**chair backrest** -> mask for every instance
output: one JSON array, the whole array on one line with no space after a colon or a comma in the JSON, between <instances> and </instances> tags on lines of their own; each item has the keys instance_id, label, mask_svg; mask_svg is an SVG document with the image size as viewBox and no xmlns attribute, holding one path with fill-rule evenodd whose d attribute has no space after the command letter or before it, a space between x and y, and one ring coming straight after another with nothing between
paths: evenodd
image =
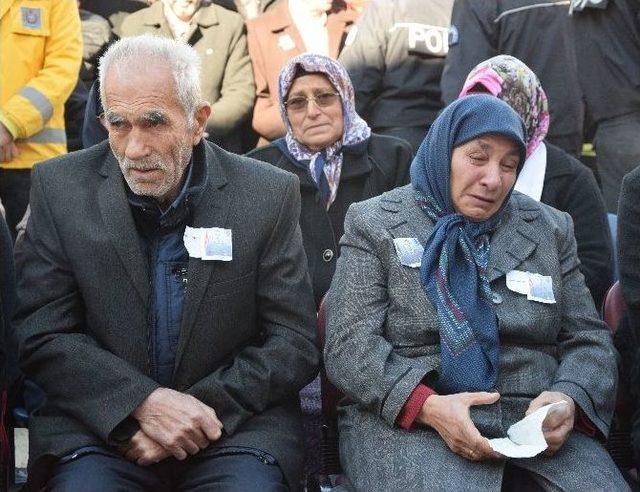
<instances>
[{"instance_id":1,"label":"chair backrest","mask_svg":"<svg viewBox=\"0 0 640 492\"><path fill-rule=\"evenodd\" d=\"M613 270L614 281L617 281L619 279L617 245L617 214L608 213L607 217L612 243L613 263L614 261Z\"/></svg>"},{"instance_id":2,"label":"chair backrest","mask_svg":"<svg viewBox=\"0 0 640 492\"><path fill-rule=\"evenodd\" d=\"M614 419L606 445L607 450L616 464L624 470L634 467L633 452L630 439L631 417L631 411L627 402L628 390L621 379L618 389ZM616 281L609 289L605 297L602 309L603 318L613 335L618 329L623 318L626 306L619 281Z\"/></svg>"},{"instance_id":3,"label":"chair backrest","mask_svg":"<svg viewBox=\"0 0 640 492\"><path fill-rule=\"evenodd\" d=\"M11 439L10 438L11 434L9 426L10 420L8 413L7 391L0 386L0 490L7 490L9 486L14 470L12 459Z\"/></svg>"},{"instance_id":4,"label":"chair backrest","mask_svg":"<svg viewBox=\"0 0 640 492\"><path fill-rule=\"evenodd\" d=\"M320 371L321 380L322 410L324 417L333 419L337 418L337 404L343 395L331 382L327 377L323 364ZM324 297L319 306L317 321L317 326L321 347L324 348L326 337L326 302Z\"/></svg>"},{"instance_id":5,"label":"chair backrest","mask_svg":"<svg viewBox=\"0 0 640 492\"><path fill-rule=\"evenodd\" d=\"M337 416L337 404L343 395L330 381L327 377L324 365L322 363L320 373L322 408L322 428L323 440L321 448L322 472L325 475L330 475L339 474L341 470L339 459L338 439ZM326 298L323 298L318 309L317 323L317 327L321 348L324 349L326 337Z\"/></svg>"},{"instance_id":6,"label":"chair backrest","mask_svg":"<svg viewBox=\"0 0 640 492\"><path fill-rule=\"evenodd\" d=\"M617 330L623 317L626 307L619 281L616 281L609 289L605 297L602 309L603 318L613 333Z\"/></svg>"}]
</instances>

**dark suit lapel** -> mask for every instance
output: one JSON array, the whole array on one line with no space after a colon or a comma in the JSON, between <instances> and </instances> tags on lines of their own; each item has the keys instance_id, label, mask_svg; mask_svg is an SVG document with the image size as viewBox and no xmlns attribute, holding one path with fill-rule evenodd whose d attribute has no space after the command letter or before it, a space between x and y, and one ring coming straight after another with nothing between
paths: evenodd
<instances>
[{"instance_id":1,"label":"dark suit lapel","mask_svg":"<svg viewBox=\"0 0 640 492\"><path fill-rule=\"evenodd\" d=\"M197 228L225 227L230 203L229 190L226 186L227 180L225 173L220 165L216 154L220 150L214 150L210 145L205 144L208 173L208 183L203 192L201 200L194 212L192 227ZM178 367L196 320L198 310L216 266L217 262L213 261L204 261L200 259L189 257L187 289L183 312L183 316L174 367Z\"/></svg>"},{"instance_id":2,"label":"dark suit lapel","mask_svg":"<svg viewBox=\"0 0 640 492\"><path fill-rule=\"evenodd\" d=\"M538 209L529 209L520 206L522 202L514 195L510 202L505 216L502 223L495 232L491 242L491 247L489 263L489 281L491 282L503 275L516 268L533 253L540 240L539 234L531 223L539 214Z\"/></svg>"},{"instance_id":3,"label":"dark suit lapel","mask_svg":"<svg viewBox=\"0 0 640 492\"><path fill-rule=\"evenodd\" d=\"M124 267L142 300L144 305L148 307L150 290L149 286L148 265L142 251L126 194L122 175L114 155L109 151L106 161L100 172L105 178L98 190L98 201L101 214L107 231Z\"/></svg>"}]
</instances>

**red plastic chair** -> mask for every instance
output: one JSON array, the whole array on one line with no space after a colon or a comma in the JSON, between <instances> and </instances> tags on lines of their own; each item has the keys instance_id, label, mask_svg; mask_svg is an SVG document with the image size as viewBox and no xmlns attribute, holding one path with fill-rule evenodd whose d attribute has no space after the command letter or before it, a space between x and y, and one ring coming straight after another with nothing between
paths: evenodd
<instances>
[{"instance_id":1,"label":"red plastic chair","mask_svg":"<svg viewBox=\"0 0 640 492\"><path fill-rule=\"evenodd\" d=\"M609 289L605 297L602 310L604 320L607 324L612 332L615 333L618 328L626 310L626 306L619 281L616 281Z\"/></svg>"}]
</instances>

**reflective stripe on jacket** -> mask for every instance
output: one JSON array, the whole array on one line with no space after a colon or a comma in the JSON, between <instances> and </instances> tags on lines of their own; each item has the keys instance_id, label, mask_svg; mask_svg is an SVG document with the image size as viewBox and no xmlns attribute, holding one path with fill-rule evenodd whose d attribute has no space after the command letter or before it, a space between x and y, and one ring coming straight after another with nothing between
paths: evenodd
<instances>
[{"instance_id":1,"label":"reflective stripe on jacket","mask_svg":"<svg viewBox=\"0 0 640 492\"><path fill-rule=\"evenodd\" d=\"M0 4L0 121L14 137L20 155L11 162L0 164L4 168L29 168L38 162L66 152L66 141L64 123L64 104L76 84L82 57L81 27L76 0L10 0Z\"/></svg>"}]
</instances>

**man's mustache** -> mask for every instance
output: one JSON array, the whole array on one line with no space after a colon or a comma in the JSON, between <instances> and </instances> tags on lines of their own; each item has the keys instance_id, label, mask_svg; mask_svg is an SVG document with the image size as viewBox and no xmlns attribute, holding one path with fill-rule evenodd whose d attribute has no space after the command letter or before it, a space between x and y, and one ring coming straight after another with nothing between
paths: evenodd
<instances>
[{"instance_id":1,"label":"man's mustache","mask_svg":"<svg viewBox=\"0 0 640 492\"><path fill-rule=\"evenodd\" d=\"M166 166L163 163L161 159L157 158L134 160L125 157L120 160L121 167L125 170L131 170L146 171L153 170L157 169L164 170Z\"/></svg>"}]
</instances>

